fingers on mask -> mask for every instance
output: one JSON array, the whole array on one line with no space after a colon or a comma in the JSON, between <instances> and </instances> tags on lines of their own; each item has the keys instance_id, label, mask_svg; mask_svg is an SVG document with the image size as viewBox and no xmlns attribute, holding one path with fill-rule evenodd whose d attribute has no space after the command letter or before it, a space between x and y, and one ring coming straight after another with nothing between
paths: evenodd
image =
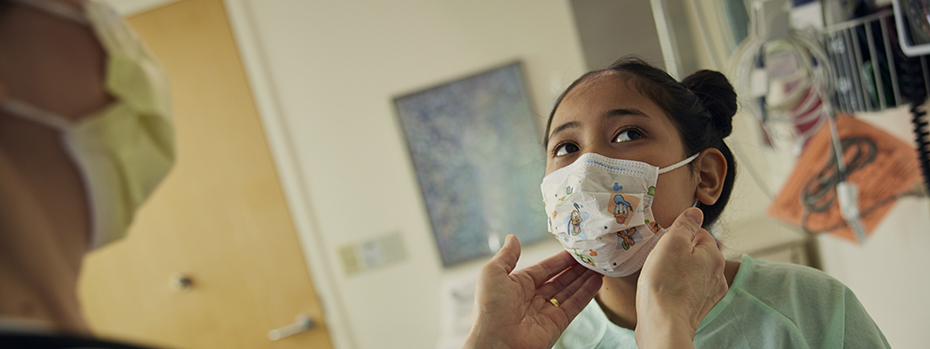
<instances>
[{"instance_id":1,"label":"fingers on mask","mask_svg":"<svg viewBox=\"0 0 930 349\"><path fill-rule=\"evenodd\" d=\"M701 225L703 221L703 214L701 210L696 208L689 208L680 214L670 228L668 233L679 234L686 232L692 241L701 229Z\"/></svg>"}]
</instances>

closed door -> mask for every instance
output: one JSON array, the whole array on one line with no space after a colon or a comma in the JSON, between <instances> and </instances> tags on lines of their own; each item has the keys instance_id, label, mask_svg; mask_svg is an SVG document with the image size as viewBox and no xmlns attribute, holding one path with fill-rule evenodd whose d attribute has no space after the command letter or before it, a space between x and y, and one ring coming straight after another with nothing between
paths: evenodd
<instances>
[{"instance_id":1,"label":"closed door","mask_svg":"<svg viewBox=\"0 0 930 349\"><path fill-rule=\"evenodd\" d=\"M127 238L88 255L80 283L80 297L90 325L100 335L155 345L180 348L331 348L321 308L312 285L250 91L221 0L185 0L132 17L129 21L168 70L171 79L176 128L177 163L165 181L139 212ZM268 338L269 330L291 324L300 313L315 320L315 328L273 342Z\"/></svg>"}]
</instances>

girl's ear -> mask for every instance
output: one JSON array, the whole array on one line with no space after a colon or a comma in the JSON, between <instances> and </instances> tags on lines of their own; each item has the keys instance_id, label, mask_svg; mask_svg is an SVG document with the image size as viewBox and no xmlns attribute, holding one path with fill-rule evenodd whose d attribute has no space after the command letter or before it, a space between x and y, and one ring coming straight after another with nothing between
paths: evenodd
<instances>
[{"instance_id":1,"label":"girl's ear","mask_svg":"<svg viewBox=\"0 0 930 349\"><path fill-rule=\"evenodd\" d=\"M709 206L714 204L719 198L722 192L724 185L724 180L727 172L728 166L727 162L724 156L718 149L712 148L708 148L701 152L699 156L695 159L695 166L699 176L695 196L701 203Z\"/></svg>"}]
</instances>

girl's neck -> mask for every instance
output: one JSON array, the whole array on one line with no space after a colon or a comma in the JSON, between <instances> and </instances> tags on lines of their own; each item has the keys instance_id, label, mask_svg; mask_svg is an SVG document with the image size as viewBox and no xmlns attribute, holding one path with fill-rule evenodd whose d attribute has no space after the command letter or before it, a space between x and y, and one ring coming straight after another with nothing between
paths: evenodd
<instances>
[{"instance_id":1,"label":"girl's neck","mask_svg":"<svg viewBox=\"0 0 930 349\"><path fill-rule=\"evenodd\" d=\"M618 326L632 330L634 330L637 322L635 303L637 284L639 272L626 277L605 277L601 288L595 298L601 308L612 323Z\"/></svg>"},{"instance_id":2,"label":"girl's neck","mask_svg":"<svg viewBox=\"0 0 930 349\"><path fill-rule=\"evenodd\" d=\"M637 284L639 272L626 277L605 277L601 288L595 298L602 310L603 310L609 321L618 326L632 330L636 330L637 318L635 303ZM728 286L732 285L733 280L738 271L741 262L733 261L726 261L725 271L724 271Z\"/></svg>"}]
</instances>

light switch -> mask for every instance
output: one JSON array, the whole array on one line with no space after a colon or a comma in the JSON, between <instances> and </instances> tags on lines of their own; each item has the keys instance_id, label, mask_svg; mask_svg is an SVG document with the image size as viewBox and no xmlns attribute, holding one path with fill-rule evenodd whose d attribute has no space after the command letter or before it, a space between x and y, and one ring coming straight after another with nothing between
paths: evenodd
<instances>
[{"instance_id":1,"label":"light switch","mask_svg":"<svg viewBox=\"0 0 930 349\"><path fill-rule=\"evenodd\" d=\"M357 243L342 246L339 250L339 254L343 264L345 272L350 275L360 272L383 267L398 263L406 259L406 252L399 232L392 232L379 237Z\"/></svg>"}]
</instances>

